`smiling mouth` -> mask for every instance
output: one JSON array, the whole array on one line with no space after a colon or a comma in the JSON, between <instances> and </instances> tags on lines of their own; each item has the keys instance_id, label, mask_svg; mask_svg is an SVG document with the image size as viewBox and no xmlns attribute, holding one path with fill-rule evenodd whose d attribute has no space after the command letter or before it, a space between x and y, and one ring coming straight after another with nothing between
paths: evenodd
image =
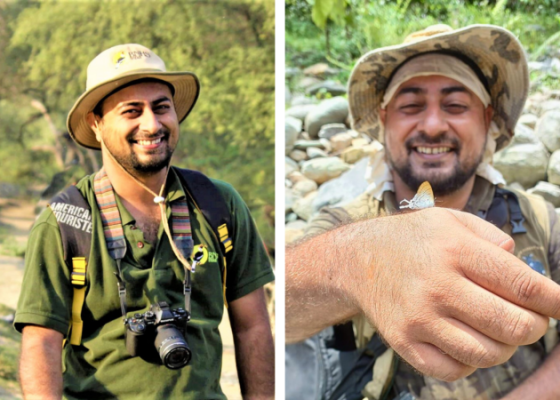
<instances>
[{"instance_id":1,"label":"smiling mouth","mask_svg":"<svg viewBox=\"0 0 560 400\"><path fill-rule=\"evenodd\" d=\"M142 145L153 145L158 144L164 139L160 137L160 138L155 139L151 140L142 140L132 141L135 143Z\"/></svg>"},{"instance_id":2,"label":"smiling mouth","mask_svg":"<svg viewBox=\"0 0 560 400\"><path fill-rule=\"evenodd\" d=\"M452 151L453 151L451 147L434 147L436 148L430 147L425 147L419 146L414 148L415 151L421 154L437 154L448 153Z\"/></svg>"}]
</instances>

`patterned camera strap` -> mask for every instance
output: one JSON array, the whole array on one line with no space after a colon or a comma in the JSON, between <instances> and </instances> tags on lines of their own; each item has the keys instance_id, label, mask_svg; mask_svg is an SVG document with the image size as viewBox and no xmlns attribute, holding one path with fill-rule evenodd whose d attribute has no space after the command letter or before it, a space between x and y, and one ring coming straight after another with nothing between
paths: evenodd
<instances>
[{"instance_id":1,"label":"patterned camera strap","mask_svg":"<svg viewBox=\"0 0 560 400\"><path fill-rule=\"evenodd\" d=\"M116 274L118 280L119 294L121 301L121 309L123 313L123 318L126 318L126 307L125 303L126 291L121 271L121 261L124 257L126 253L126 243L121 219L112 185L103 167L96 175L94 179L94 190L102 221L105 240L110 255L117 263L118 274ZM189 211L185 198L171 202L171 225L172 239L176 246L181 252L186 259L190 258L193 245L192 232L191 228ZM191 286L190 271L186 270L184 286L185 302L185 308L190 314L190 296Z\"/></svg>"}]
</instances>

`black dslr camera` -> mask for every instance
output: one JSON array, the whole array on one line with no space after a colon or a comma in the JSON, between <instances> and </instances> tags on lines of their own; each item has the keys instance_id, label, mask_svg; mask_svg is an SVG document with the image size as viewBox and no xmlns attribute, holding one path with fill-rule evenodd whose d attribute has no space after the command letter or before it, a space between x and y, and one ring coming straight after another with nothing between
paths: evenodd
<instances>
[{"instance_id":1,"label":"black dslr camera","mask_svg":"<svg viewBox=\"0 0 560 400\"><path fill-rule=\"evenodd\" d=\"M173 369L178 369L188 365L191 359L192 353L186 341L185 337L186 325L190 317L189 313L181 308L171 310L166 302L159 302L156 304L152 304L149 311L143 314L135 314L134 318L127 318L125 322L126 328L126 346L127 350L132 357L141 356L150 349L149 343L153 343L163 364L168 368Z\"/></svg>"}]
</instances>

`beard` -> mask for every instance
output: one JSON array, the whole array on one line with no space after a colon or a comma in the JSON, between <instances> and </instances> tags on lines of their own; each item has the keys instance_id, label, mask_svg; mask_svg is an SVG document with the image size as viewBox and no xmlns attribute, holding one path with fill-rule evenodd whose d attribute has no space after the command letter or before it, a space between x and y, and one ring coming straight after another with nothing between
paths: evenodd
<instances>
[{"instance_id":1,"label":"beard","mask_svg":"<svg viewBox=\"0 0 560 400\"><path fill-rule=\"evenodd\" d=\"M478 156L460 162L459 158L462 148L461 144L457 138L448 138L446 132L436 137L431 137L421 132L418 136L408 139L405 144L409 157L414 148L426 144L439 144L443 146L449 145L456 154L455 164L451 172L439 172L435 169L441 168L441 162L437 161L423 163L424 169L421 171L416 170L412 167L410 157L400 162L393 159L386 146L386 156L391 169L395 171L401 179L411 190L416 191L421 184L425 181L429 181L435 196L439 197L448 195L460 189L475 174L478 167L481 164L486 146L486 139Z\"/></svg>"},{"instance_id":2,"label":"beard","mask_svg":"<svg viewBox=\"0 0 560 400\"><path fill-rule=\"evenodd\" d=\"M169 144L170 133L166 128L162 128L161 130L154 134L147 136L142 136L142 140L150 140L162 135L162 141L165 145L163 149L155 149L146 153L153 156L146 160L141 160L133 150L134 138L133 134L127 137L127 141L130 145L130 150L127 154L120 149L109 140L104 140L105 146L114 158L126 171L135 176L151 176L156 174L169 165L174 149Z\"/></svg>"}]
</instances>

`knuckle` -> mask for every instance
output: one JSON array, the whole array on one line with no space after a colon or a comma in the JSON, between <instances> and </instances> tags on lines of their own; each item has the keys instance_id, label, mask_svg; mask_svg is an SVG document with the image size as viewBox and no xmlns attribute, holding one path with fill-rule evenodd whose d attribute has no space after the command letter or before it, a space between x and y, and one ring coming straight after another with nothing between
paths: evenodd
<instances>
[{"instance_id":1,"label":"knuckle","mask_svg":"<svg viewBox=\"0 0 560 400\"><path fill-rule=\"evenodd\" d=\"M520 271L516 277L514 278L513 285L514 292L517 297L523 304L533 297L537 285L533 277L532 270L527 270L525 271Z\"/></svg>"},{"instance_id":2,"label":"knuckle","mask_svg":"<svg viewBox=\"0 0 560 400\"><path fill-rule=\"evenodd\" d=\"M527 344L533 332L535 327L534 320L527 315L527 314L523 312L519 312L514 318L510 324L507 330L513 344Z\"/></svg>"}]
</instances>

